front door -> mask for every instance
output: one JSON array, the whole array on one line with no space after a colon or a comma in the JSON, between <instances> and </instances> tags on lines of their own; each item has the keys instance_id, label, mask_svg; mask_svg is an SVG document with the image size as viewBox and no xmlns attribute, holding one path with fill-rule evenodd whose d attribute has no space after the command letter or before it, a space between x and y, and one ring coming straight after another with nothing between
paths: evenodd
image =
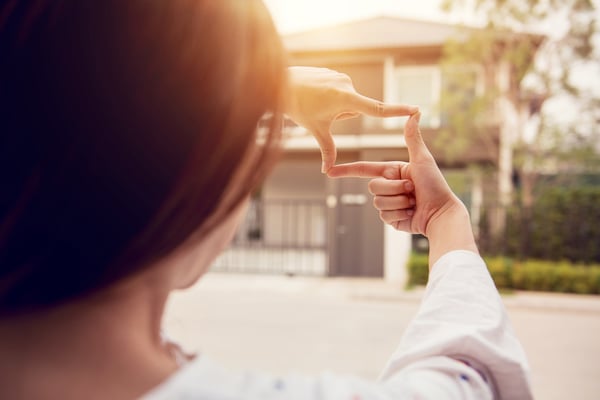
<instances>
[{"instance_id":1,"label":"front door","mask_svg":"<svg viewBox=\"0 0 600 400\"><path fill-rule=\"evenodd\" d=\"M367 179L350 178L336 180L337 188L337 207L333 210L336 214L333 230L335 245L335 257L331 259L335 263L332 270L335 275L346 276L383 276L383 227L378 217L377 211L372 207L372 198L367 189Z\"/></svg>"}]
</instances>

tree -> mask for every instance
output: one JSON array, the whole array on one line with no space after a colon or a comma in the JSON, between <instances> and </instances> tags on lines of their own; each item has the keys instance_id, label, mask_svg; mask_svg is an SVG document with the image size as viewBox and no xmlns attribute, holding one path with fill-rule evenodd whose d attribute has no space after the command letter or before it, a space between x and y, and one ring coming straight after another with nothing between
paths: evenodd
<instances>
[{"instance_id":1,"label":"tree","mask_svg":"<svg viewBox=\"0 0 600 400\"><path fill-rule=\"evenodd\" d=\"M441 108L446 116L446 123L440 138L449 158L467 150L474 140L482 141L485 148L499 155L495 167L499 172L498 201L503 208L514 200L513 183L515 177L520 186L519 195L516 199L525 209L530 209L535 202L535 183L544 171L582 172L599 169L600 107L600 80L594 83L578 79L583 72L597 68L600 77L600 50L593 43L600 41L597 24L598 6L591 0L445 0L442 5L446 11L468 13L486 24L481 28L463 28L457 38L446 45L443 62L446 80ZM472 80L466 79L464 73L455 73L464 65L478 66L485 90L474 90ZM564 110L572 108L576 118L569 119ZM499 234L503 227L501 222L495 232Z\"/></svg>"}]
</instances>

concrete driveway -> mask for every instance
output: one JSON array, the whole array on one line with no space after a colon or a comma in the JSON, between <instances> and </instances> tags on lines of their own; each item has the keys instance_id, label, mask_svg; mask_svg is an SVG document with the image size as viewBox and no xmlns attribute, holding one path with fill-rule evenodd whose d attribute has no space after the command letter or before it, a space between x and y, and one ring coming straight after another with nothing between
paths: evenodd
<instances>
[{"instance_id":1,"label":"concrete driveway","mask_svg":"<svg viewBox=\"0 0 600 400\"><path fill-rule=\"evenodd\" d=\"M203 353L229 367L262 370L280 374L291 372L312 374L328 370L374 379L398 343L403 331L417 310L423 289L406 292L397 287L375 279L294 278L273 276L222 274L211 273L195 286L174 296L169 303L165 319L165 329L169 335L190 350ZM561 399L595 400L600 398L600 297L532 293L520 293L504 296L511 319L528 355L533 372L533 391L536 399L549 400Z\"/></svg>"}]
</instances>

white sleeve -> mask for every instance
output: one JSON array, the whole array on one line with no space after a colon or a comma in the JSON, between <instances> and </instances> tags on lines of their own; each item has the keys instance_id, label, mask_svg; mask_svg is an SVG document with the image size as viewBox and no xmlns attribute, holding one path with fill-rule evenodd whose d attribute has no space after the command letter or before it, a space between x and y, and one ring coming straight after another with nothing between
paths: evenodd
<instances>
[{"instance_id":1,"label":"white sleeve","mask_svg":"<svg viewBox=\"0 0 600 400\"><path fill-rule=\"evenodd\" d=\"M252 372L231 372L213 363L207 359L196 361L176 374L170 379L144 396L145 400L185 400L189 399L218 400L492 400L492 393L479 374L473 369L455 360L445 357L433 357L413 364L384 382L375 382L353 377L330 373L325 373L312 377L296 375L277 377L268 374Z\"/></svg>"},{"instance_id":2,"label":"white sleeve","mask_svg":"<svg viewBox=\"0 0 600 400\"><path fill-rule=\"evenodd\" d=\"M327 373L315 377L289 376L278 378L271 375L253 372L229 372L204 357L199 357L145 396L146 400L170 399L241 400L454 400L489 400L493 399L528 400L532 398L528 378L528 368L525 355L510 326L505 309L483 261L477 254L456 250L445 255L433 266L425 296L418 314L408 327L398 349L391 358L379 382L373 382L357 378Z\"/></svg>"},{"instance_id":3,"label":"white sleeve","mask_svg":"<svg viewBox=\"0 0 600 400\"><path fill-rule=\"evenodd\" d=\"M383 381L388 380L415 363L430 357L444 356L465 362L481 373L482 377L488 380L496 399L524 400L532 398L529 379L529 368L524 351L514 333L503 304L484 262L480 256L468 251L453 251L442 256L432 268L424 297L419 312L407 329L398 348L387 365L382 375Z\"/></svg>"}]
</instances>

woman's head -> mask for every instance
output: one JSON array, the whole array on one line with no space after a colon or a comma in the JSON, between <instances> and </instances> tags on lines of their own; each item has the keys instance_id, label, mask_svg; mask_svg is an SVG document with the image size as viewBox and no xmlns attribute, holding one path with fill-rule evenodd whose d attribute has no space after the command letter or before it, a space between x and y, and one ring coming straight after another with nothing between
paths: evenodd
<instances>
[{"instance_id":1,"label":"woman's head","mask_svg":"<svg viewBox=\"0 0 600 400\"><path fill-rule=\"evenodd\" d=\"M284 54L270 17L259 0L102 0L8 0L0 9L0 177L2 184L0 199L0 316L51 305L86 294L124 278L165 257L191 238L202 237L233 211L267 172L278 146L278 117L286 79ZM257 144L255 133L258 120L269 110L274 116L267 136Z\"/></svg>"}]
</instances>

